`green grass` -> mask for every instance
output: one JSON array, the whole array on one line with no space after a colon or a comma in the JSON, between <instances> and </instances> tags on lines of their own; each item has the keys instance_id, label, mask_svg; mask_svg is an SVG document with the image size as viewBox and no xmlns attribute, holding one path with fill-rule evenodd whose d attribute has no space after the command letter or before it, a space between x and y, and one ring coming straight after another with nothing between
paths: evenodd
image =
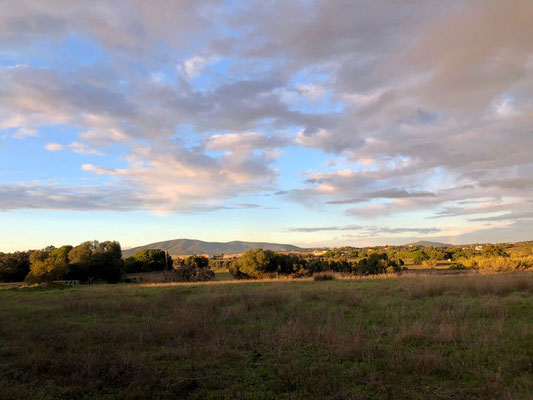
<instances>
[{"instance_id":1,"label":"green grass","mask_svg":"<svg viewBox=\"0 0 533 400\"><path fill-rule=\"evenodd\" d=\"M66 288L0 288L0 399L141 398L250 399L530 399L533 391L533 275L523 273L509 275L434 277L412 277L356 280L261 282L171 286L107 285Z\"/></svg>"}]
</instances>

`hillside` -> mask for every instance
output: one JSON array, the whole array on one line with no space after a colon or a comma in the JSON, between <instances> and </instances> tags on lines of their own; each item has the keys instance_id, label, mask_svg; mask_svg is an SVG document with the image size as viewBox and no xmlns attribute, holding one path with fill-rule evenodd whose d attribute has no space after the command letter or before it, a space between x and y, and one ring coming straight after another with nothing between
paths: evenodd
<instances>
[{"instance_id":1,"label":"hillside","mask_svg":"<svg viewBox=\"0 0 533 400\"><path fill-rule=\"evenodd\" d=\"M226 254L241 253L250 249L259 248L267 250L279 251L300 250L299 247L287 244L283 244L262 242L246 242L242 241L222 242L207 242L198 240L184 239L171 240L153 243L128 249L122 252L124 257L128 257L143 249L155 248L168 251L170 255L180 255L203 254L213 255L222 253Z\"/></svg>"},{"instance_id":2,"label":"hillside","mask_svg":"<svg viewBox=\"0 0 533 400\"><path fill-rule=\"evenodd\" d=\"M441 242L422 241L417 241L419 242L410 243L409 245L415 246L432 247L446 247L450 246L450 244L440 243Z\"/></svg>"}]
</instances>

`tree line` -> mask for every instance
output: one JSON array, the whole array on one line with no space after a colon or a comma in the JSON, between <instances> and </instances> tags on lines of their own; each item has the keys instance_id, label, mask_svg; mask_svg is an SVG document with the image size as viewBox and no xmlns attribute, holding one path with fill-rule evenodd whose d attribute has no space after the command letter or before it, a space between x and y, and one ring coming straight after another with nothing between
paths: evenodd
<instances>
[{"instance_id":1,"label":"tree line","mask_svg":"<svg viewBox=\"0 0 533 400\"><path fill-rule=\"evenodd\" d=\"M344 258L332 259L325 257L307 257L295 254L284 254L262 249L252 249L230 263L228 267L231 274L237 279L255 279L277 275L287 275L295 277L309 276L320 272L329 271L359 275L371 275L401 271L404 263L400 258L391 258L385 253L373 253L366 257L356 260Z\"/></svg>"},{"instance_id":2,"label":"tree line","mask_svg":"<svg viewBox=\"0 0 533 400\"><path fill-rule=\"evenodd\" d=\"M471 247L423 248L409 248L403 245L392 248L363 249L347 248L333 249L325 252L320 256L300 254L284 254L262 249L252 249L235 259L224 259L221 255L210 259L195 255L184 258L174 259L165 251L157 249L140 250L132 256L123 260L120 244L115 241L87 241L75 247L68 245L57 248L50 246L40 250L9 253L0 253L0 282L50 282L60 280L75 280L86 283L97 282L105 282L114 283L123 281L125 274L146 273L157 271L175 271L177 280L184 281L207 281L214 278L214 270L227 270L237 279L254 279L279 276L302 277L328 271L358 275L371 275L384 273L399 272L404 268L404 259L411 259L414 264L434 263L438 260L453 260L457 267L504 271L509 270L533 268L533 246L526 247L527 254L519 257L508 253L509 244L484 245L482 251L476 251Z\"/></svg>"},{"instance_id":3,"label":"tree line","mask_svg":"<svg viewBox=\"0 0 533 400\"><path fill-rule=\"evenodd\" d=\"M53 246L49 246L43 249L24 252L0 253L0 281L7 282L26 281L30 283L49 282L60 280L77 280L81 282L106 282L113 283L122 280L124 269L120 244L115 241L100 242L96 241L87 241L75 247L68 245L57 248Z\"/></svg>"},{"instance_id":4,"label":"tree line","mask_svg":"<svg viewBox=\"0 0 533 400\"><path fill-rule=\"evenodd\" d=\"M67 245L57 248L53 246L49 246L43 249L23 252L5 253L0 253L0 282L17 282L24 281L31 283L51 282L66 280L74 280L83 283L93 283L100 282L115 283L123 281L126 274L170 270L174 270L179 281L206 281L214 278L214 272L209 268L208 259L198 256L191 256L184 259L174 260L165 251L157 249L150 249L140 250L133 256L123 259L120 244L115 241L100 242L96 241L88 241L76 246Z\"/></svg>"}]
</instances>

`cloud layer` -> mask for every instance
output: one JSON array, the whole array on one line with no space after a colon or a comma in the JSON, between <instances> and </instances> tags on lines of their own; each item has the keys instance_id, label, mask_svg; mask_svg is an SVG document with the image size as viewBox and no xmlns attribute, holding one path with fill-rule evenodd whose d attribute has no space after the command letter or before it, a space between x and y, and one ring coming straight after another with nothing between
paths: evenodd
<instances>
[{"instance_id":1,"label":"cloud layer","mask_svg":"<svg viewBox=\"0 0 533 400\"><path fill-rule=\"evenodd\" d=\"M21 147L38 136L47 141L42 151L74 153L91 158L80 162L79 169L86 177L109 179L104 189L89 185L1 184L0 209L150 210L167 213L186 213L241 204L239 197L272 195L281 202L302 204L312 213L318 210L346 217L345 226L288 229L300 233L355 230L364 235L438 234L450 226L465 224L489 230L521 224L521 229L532 221L533 169L533 4L528 0L472 0L391 2L387 1L249 1L231 5L219 0L186 1L38 2L22 0L6 4L0 18L0 130L8 131ZM318 151L329 163L317 163L299 154L299 181L284 179L296 172L278 168L278 160L294 151ZM440 226L388 228L387 218L414 218L439 222ZM46 138L42 128L67 125L78 132L75 138Z\"/></svg>"}]
</instances>

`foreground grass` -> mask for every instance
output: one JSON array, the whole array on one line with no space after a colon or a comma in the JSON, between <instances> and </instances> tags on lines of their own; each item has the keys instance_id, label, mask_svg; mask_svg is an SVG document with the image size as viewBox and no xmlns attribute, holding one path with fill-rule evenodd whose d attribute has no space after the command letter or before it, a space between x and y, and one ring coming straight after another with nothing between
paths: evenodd
<instances>
[{"instance_id":1,"label":"foreground grass","mask_svg":"<svg viewBox=\"0 0 533 400\"><path fill-rule=\"evenodd\" d=\"M508 275L440 277L412 277L376 280L258 282L243 284L164 286L107 285L67 288L0 288L0 399L145 398L243 399L530 399L533 387L533 275L523 273Z\"/></svg>"}]
</instances>

